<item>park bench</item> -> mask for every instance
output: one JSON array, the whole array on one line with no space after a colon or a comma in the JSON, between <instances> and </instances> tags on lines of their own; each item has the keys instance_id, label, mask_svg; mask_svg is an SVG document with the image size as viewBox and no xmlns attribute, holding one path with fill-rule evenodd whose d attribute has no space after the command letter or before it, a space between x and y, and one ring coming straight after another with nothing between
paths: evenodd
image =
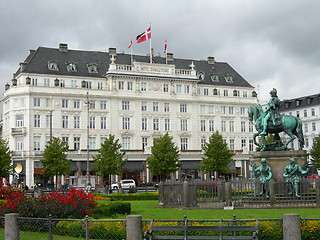
<instances>
[{"instance_id":1,"label":"park bench","mask_svg":"<svg viewBox=\"0 0 320 240\"><path fill-rule=\"evenodd\" d=\"M238 220L235 218L231 220L219 220L219 225L189 225L186 216L181 225L171 226L163 224L156 223L156 220L151 220L150 226L150 230L144 233L144 240L163 239L172 239L195 240L253 240L251 239L258 240L258 220ZM253 234L250 236L242 236L236 235L240 232L250 232ZM240 225L244 222L254 222L254 225ZM209 236L210 232L217 232L219 236ZM225 232L230 232L232 236L226 236L222 234ZM179 236L170 235L170 231L172 233L180 233ZM191 232L198 232L196 236L192 236ZM222 224L228 222L227 226Z\"/></svg>"}]
</instances>

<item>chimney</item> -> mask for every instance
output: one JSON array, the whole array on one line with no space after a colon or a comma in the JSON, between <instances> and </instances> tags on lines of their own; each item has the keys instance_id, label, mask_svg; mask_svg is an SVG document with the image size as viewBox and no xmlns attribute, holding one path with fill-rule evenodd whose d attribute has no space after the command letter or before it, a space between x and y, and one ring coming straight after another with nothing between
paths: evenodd
<instances>
[{"instance_id":1,"label":"chimney","mask_svg":"<svg viewBox=\"0 0 320 240\"><path fill-rule=\"evenodd\" d=\"M68 45L63 43L60 43L59 46L59 51L63 52L67 52L68 50Z\"/></svg>"},{"instance_id":2,"label":"chimney","mask_svg":"<svg viewBox=\"0 0 320 240\"><path fill-rule=\"evenodd\" d=\"M207 58L208 64L215 64L215 58L210 56Z\"/></svg>"},{"instance_id":3,"label":"chimney","mask_svg":"<svg viewBox=\"0 0 320 240\"><path fill-rule=\"evenodd\" d=\"M174 53L167 53L167 61L174 61L173 54Z\"/></svg>"},{"instance_id":4,"label":"chimney","mask_svg":"<svg viewBox=\"0 0 320 240\"><path fill-rule=\"evenodd\" d=\"M21 62L20 65L20 72L22 72L26 69L27 63L25 62Z\"/></svg>"},{"instance_id":5,"label":"chimney","mask_svg":"<svg viewBox=\"0 0 320 240\"><path fill-rule=\"evenodd\" d=\"M109 55L112 55L116 56L117 55L116 50L116 48L109 48L109 52L108 50Z\"/></svg>"}]
</instances>

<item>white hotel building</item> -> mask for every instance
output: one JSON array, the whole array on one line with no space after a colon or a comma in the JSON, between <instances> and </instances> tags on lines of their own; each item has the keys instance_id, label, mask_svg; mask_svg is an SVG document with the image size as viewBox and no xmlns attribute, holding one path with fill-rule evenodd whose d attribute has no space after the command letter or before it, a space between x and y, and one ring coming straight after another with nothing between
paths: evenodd
<instances>
[{"instance_id":1,"label":"white hotel building","mask_svg":"<svg viewBox=\"0 0 320 240\"><path fill-rule=\"evenodd\" d=\"M171 54L167 53L167 64L165 58L154 56L151 64L148 56L134 55L131 63L131 54L117 53L114 47L105 52L70 50L66 44L60 44L58 48L48 48L40 47L36 50L31 50L25 61L21 63L10 84L5 85L6 90L2 99L3 113L2 137L8 141L14 163L22 166L19 179L29 185L46 182L39 159L51 134L67 142L69 146L68 158L72 160L73 173L69 177L71 184L79 185L78 179L86 175L86 168L88 160L92 163L92 157L108 135L113 134L120 142L128 160L122 178L133 178L138 182L152 182L152 177L146 165L146 159L150 154L150 148L154 139L168 132L181 151L180 160L182 164L181 168L174 177L205 177L195 164L201 161L201 146L216 130L220 132L231 149L236 150L234 171L236 175L248 176L250 153L253 149L252 137L254 128L249 123L247 115L247 106L257 103L256 94L253 87L230 66L223 62L216 62L212 56L205 60L177 59ZM90 175L95 176L95 170L90 167ZM87 144L90 150L87 156Z\"/></svg>"}]
</instances>

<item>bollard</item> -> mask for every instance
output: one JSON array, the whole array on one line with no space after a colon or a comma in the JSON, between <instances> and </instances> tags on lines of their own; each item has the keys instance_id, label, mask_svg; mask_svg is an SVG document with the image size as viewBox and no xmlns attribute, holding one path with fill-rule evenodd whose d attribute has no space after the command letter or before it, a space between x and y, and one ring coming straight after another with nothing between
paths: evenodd
<instances>
[{"instance_id":1,"label":"bollard","mask_svg":"<svg viewBox=\"0 0 320 240\"><path fill-rule=\"evenodd\" d=\"M186 181L184 181L183 184L183 207L187 208L188 206L189 208L189 183Z\"/></svg>"},{"instance_id":2,"label":"bollard","mask_svg":"<svg viewBox=\"0 0 320 240\"><path fill-rule=\"evenodd\" d=\"M17 240L21 239L19 237L18 218L18 213L7 213L9 214L5 214L5 240Z\"/></svg>"},{"instance_id":3,"label":"bollard","mask_svg":"<svg viewBox=\"0 0 320 240\"><path fill-rule=\"evenodd\" d=\"M231 182L226 182L225 185L225 199L227 206L231 206L232 204L232 187Z\"/></svg>"},{"instance_id":4,"label":"bollard","mask_svg":"<svg viewBox=\"0 0 320 240\"><path fill-rule=\"evenodd\" d=\"M164 184L161 180L158 185L159 199L159 206L164 206Z\"/></svg>"},{"instance_id":5,"label":"bollard","mask_svg":"<svg viewBox=\"0 0 320 240\"><path fill-rule=\"evenodd\" d=\"M269 182L269 193L270 201L270 205L273 206L276 204L276 196L275 187L275 183L274 179L271 179Z\"/></svg>"},{"instance_id":6,"label":"bollard","mask_svg":"<svg viewBox=\"0 0 320 240\"><path fill-rule=\"evenodd\" d=\"M300 222L300 218L299 214L284 214L283 217L283 240L301 240L301 233Z\"/></svg>"},{"instance_id":7,"label":"bollard","mask_svg":"<svg viewBox=\"0 0 320 240\"><path fill-rule=\"evenodd\" d=\"M142 217L139 215L128 215L126 218L126 240L142 240L142 225L141 221Z\"/></svg>"}]
</instances>

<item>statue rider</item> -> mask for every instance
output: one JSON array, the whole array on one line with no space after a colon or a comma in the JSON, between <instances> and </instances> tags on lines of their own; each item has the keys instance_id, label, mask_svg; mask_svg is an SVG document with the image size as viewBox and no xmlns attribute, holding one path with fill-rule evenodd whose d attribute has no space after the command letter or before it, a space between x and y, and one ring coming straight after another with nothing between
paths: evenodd
<instances>
[{"instance_id":1,"label":"statue rider","mask_svg":"<svg viewBox=\"0 0 320 240\"><path fill-rule=\"evenodd\" d=\"M280 116L279 112L280 102L281 102L277 95L277 91L274 87L270 92L271 98L268 103L268 106L265 111L264 114L262 121L262 124L263 130L260 134L260 135L264 135L268 134L266 132L268 120L271 119L274 126L275 124L276 126L276 121L279 116Z\"/></svg>"}]
</instances>

